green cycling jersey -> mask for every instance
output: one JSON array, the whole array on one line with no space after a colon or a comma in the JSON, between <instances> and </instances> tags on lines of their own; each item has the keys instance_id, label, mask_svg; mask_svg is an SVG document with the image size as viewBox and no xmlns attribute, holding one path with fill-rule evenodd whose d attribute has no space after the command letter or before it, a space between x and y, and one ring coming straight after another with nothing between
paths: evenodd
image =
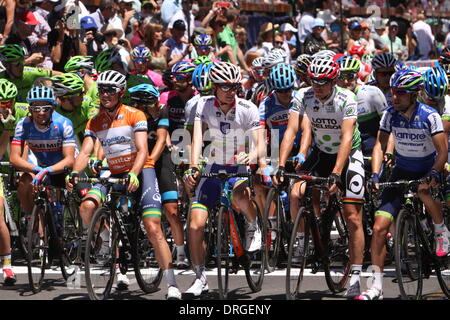
<instances>
[{"instance_id":1,"label":"green cycling jersey","mask_svg":"<svg viewBox=\"0 0 450 320\"><path fill-rule=\"evenodd\" d=\"M74 127L74 131L75 135L77 135L84 132L87 122L97 114L99 109L97 105L92 101L91 97L87 96L83 96L83 101L80 108L76 108L71 111L64 110L61 105L56 106L56 111L65 117L71 120Z\"/></svg>"}]
</instances>

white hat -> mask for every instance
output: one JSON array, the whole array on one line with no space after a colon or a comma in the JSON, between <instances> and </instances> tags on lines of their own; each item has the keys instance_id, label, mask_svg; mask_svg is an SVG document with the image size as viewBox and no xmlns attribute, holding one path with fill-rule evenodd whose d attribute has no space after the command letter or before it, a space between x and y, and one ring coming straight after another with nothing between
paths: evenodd
<instances>
[{"instance_id":1,"label":"white hat","mask_svg":"<svg viewBox=\"0 0 450 320\"><path fill-rule=\"evenodd\" d=\"M120 39L123 37L124 33L123 29L113 23L109 22L108 24L104 25L101 31L103 34L115 31L118 39Z\"/></svg>"},{"instance_id":2,"label":"white hat","mask_svg":"<svg viewBox=\"0 0 450 320\"><path fill-rule=\"evenodd\" d=\"M298 32L298 29L294 28L290 23L285 23L281 25L280 30L283 32L289 31L294 32Z\"/></svg>"},{"instance_id":3,"label":"white hat","mask_svg":"<svg viewBox=\"0 0 450 320\"><path fill-rule=\"evenodd\" d=\"M330 24L336 20L337 18L337 17L333 15L329 9L328 9L318 12L317 17L324 20L325 24Z\"/></svg>"}]
</instances>

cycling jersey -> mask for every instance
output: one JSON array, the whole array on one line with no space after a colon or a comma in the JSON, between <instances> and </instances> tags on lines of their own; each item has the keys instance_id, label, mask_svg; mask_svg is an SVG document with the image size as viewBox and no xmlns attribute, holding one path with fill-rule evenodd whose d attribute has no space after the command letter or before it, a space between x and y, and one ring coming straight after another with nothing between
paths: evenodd
<instances>
[{"instance_id":1,"label":"cycling jersey","mask_svg":"<svg viewBox=\"0 0 450 320\"><path fill-rule=\"evenodd\" d=\"M441 118L436 110L424 104L417 102L416 106L410 119L403 116L399 111L395 111L394 107L389 107L383 115L380 125L380 130L389 133L393 133L395 145L396 165L399 168L411 172L423 172L431 168L435 161L436 151L432 140L432 136L443 131L443 127Z\"/></svg>"},{"instance_id":2,"label":"cycling jersey","mask_svg":"<svg viewBox=\"0 0 450 320\"><path fill-rule=\"evenodd\" d=\"M31 88L36 80L43 77L50 77L52 74L52 70L45 69L26 66L25 65L22 78L10 79L7 75L6 71L0 72L0 78L4 78L8 80L16 85L18 90L18 94L16 98L16 102L20 102L27 103L26 99L28 92Z\"/></svg>"},{"instance_id":3,"label":"cycling jersey","mask_svg":"<svg viewBox=\"0 0 450 320\"><path fill-rule=\"evenodd\" d=\"M87 92L86 91L85 97L89 97L91 100L92 104L98 107L100 106L100 100L97 85L95 81L90 87Z\"/></svg>"},{"instance_id":4,"label":"cycling jersey","mask_svg":"<svg viewBox=\"0 0 450 320\"><path fill-rule=\"evenodd\" d=\"M388 106L392 106L394 105L393 101L392 92L389 88L386 93L384 93L386 100ZM374 81L370 81L366 84L369 85L374 86L379 88L379 86L375 79ZM381 91L381 88L380 89Z\"/></svg>"},{"instance_id":5,"label":"cycling jersey","mask_svg":"<svg viewBox=\"0 0 450 320\"><path fill-rule=\"evenodd\" d=\"M164 84L162 79L162 75L149 69L148 69L146 73L144 75L142 74L138 74L137 71L134 71L130 72L130 74L143 77L147 77L153 82L155 87L163 86Z\"/></svg>"},{"instance_id":6,"label":"cycling jersey","mask_svg":"<svg viewBox=\"0 0 450 320\"><path fill-rule=\"evenodd\" d=\"M270 130L274 129L278 131L279 137L278 146L280 146L286 130L289 118L289 110L292 106L292 101L289 107L282 106L278 100L276 93L272 93L263 100L259 106L259 110L260 120L261 126L268 129L268 138L270 138ZM300 143L301 135L300 129L294 142L294 147L298 147ZM296 91L292 91L292 97L295 97Z\"/></svg>"},{"instance_id":7,"label":"cycling jersey","mask_svg":"<svg viewBox=\"0 0 450 320\"><path fill-rule=\"evenodd\" d=\"M14 106L14 117L15 119L11 126L10 130L9 126L0 121L0 135L2 134L5 129L10 131L10 137L13 137L15 132L14 132L17 125L20 119L24 118L29 115L28 108L29 105L26 103L22 103L16 102Z\"/></svg>"},{"instance_id":8,"label":"cycling jersey","mask_svg":"<svg viewBox=\"0 0 450 320\"><path fill-rule=\"evenodd\" d=\"M148 149L149 155L150 155L156 143L157 137L157 130L160 129L164 129L168 130L169 128L169 122L168 111L167 106L162 106L159 111L158 117L154 118L150 115L149 115L147 119L148 125ZM166 147L164 151L168 151Z\"/></svg>"},{"instance_id":9,"label":"cycling jersey","mask_svg":"<svg viewBox=\"0 0 450 320\"><path fill-rule=\"evenodd\" d=\"M201 121L207 124L209 131L209 139L211 143L205 151L205 156L209 159L215 159L209 163L226 164L235 163L234 159L234 155L245 151L245 133L256 130L261 128L259 118L258 108L252 102L236 97L235 106L225 114L219 107L217 100L214 96L206 96L200 98L197 107L195 121Z\"/></svg>"},{"instance_id":10,"label":"cycling jersey","mask_svg":"<svg viewBox=\"0 0 450 320\"><path fill-rule=\"evenodd\" d=\"M169 134L172 135L173 131L177 129L184 129L185 121L185 106L186 104L181 98L176 90L173 90L161 96L160 103L164 105L167 105L169 117ZM190 98L190 99L196 94L195 90ZM179 141L173 141L172 144L177 144Z\"/></svg>"},{"instance_id":11,"label":"cycling jersey","mask_svg":"<svg viewBox=\"0 0 450 320\"><path fill-rule=\"evenodd\" d=\"M21 119L17 124L14 137L12 141L12 145L16 145L23 146L26 141L30 149L34 154L38 161L38 166L45 167L51 166L63 160L63 147L75 147L74 130L71 120L54 111L53 110L51 117L51 121L48 128L45 130L37 129L30 116Z\"/></svg>"},{"instance_id":12,"label":"cycling jersey","mask_svg":"<svg viewBox=\"0 0 450 320\"><path fill-rule=\"evenodd\" d=\"M73 122L75 133L75 135L84 132L86 125L87 121L95 116L98 112L99 108L93 103L91 97L85 96L80 107L76 108L72 111L67 111L63 109L61 105L56 106L56 111L64 116L68 118Z\"/></svg>"},{"instance_id":13,"label":"cycling jersey","mask_svg":"<svg viewBox=\"0 0 450 320\"><path fill-rule=\"evenodd\" d=\"M314 93L312 88L308 88L303 90L299 90L294 99L291 111L301 115L306 114L311 121L313 133L313 140L320 150L327 153L333 154L338 152L341 141L341 127L343 120L350 119L357 119L357 106L355 94L349 90L336 86L331 95L323 104L319 99L315 98ZM352 149L360 147L361 143L360 133L357 124L353 134Z\"/></svg>"},{"instance_id":14,"label":"cycling jersey","mask_svg":"<svg viewBox=\"0 0 450 320\"><path fill-rule=\"evenodd\" d=\"M185 126L184 124L185 129L193 129L195 116L197 104L199 100L202 96L198 94L194 96L191 99L186 102L185 111Z\"/></svg>"},{"instance_id":15,"label":"cycling jersey","mask_svg":"<svg viewBox=\"0 0 450 320\"><path fill-rule=\"evenodd\" d=\"M127 172L132 169L137 153L137 149L134 140L134 132L147 131L147 120L145 114L141 111L126 105L121 104L118 108L115 118L111 120L106 110L100 110L96 116L88 121L85 132L85 137L90 136L95 139L98 138L103 148L111 173L116 174ZM148 159L143 167L152 167Z\"/></svg>"}]
</instances>

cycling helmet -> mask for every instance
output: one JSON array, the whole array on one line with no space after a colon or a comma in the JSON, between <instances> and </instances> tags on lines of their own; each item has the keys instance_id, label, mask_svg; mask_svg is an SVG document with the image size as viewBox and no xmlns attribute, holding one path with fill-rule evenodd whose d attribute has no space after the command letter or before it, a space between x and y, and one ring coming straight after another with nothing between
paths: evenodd
<instances>
[{"instance_id":1,"label":"cycling helmet","mask_svg":"<svg viewBox=\"0 0 450 320\"><path fill-rule=\"evenodd\" d=\"M269 76L273 89L287 89L293 87L296 80L295 72L292 66L284 63L279 63L275 67L271 69Z\"/></svg>"},{"instance_id":2,"label":"cycling helmet","mask_svg":"<svg viewBox=\"0 0 450 320\"><path fill-rule=\"evenodd\" d=\"M394 69L396 72L403 69L411 69L413 68L409 68L405 63L401 61L397 61L394 66Z\"/></svg>"},{"instance_id":3,"label":"cycling helmet","mask_svg":"<svg viewBox=\"0 0 450 320\"><path fill-rule=\"evenodd\" d=\"M361 62L368 64L372 65L371 64L371 63L374 57L374 55L370 54L364 54L361 59Z\"/></svg>"},{"instance_id":4,"label":"cycling helmet","mask_svg":"<svg viewBox=\"0 0 450 320\"><path fill-rule=\"evenodd\" d=\"M64 70L67 72L74 72L78 71L82 69L87 69L90 73L94 68L93 56L74 56L68 60L65 66L64 65Z\"/></svg>"},{"instance_id":5,"label":"cycling helmet","mask_svg":"<svg viewBox=\"0 0 450 320\"><path fill-rule=\"evenodd\" d=\"M397 60L391 53L384 52L386 53L376 54L371 63L374 70L376 70L380 68L391 68L395 67Z\"/></svg>"},{"instance_id":6,"label":"cycling helmet","mask_svg":"<svg viewBox=\"0 0 450 320\"><path fill-rule=\"evenodd\" d=\"M447 76L444 70L440 67L435 67L426 71L423 77L423 83L425 91L427 95L433 98L441 99L441 98L445 97L448 91L449 84Z\"/></svg>"},{"instance_id":7,"label":"cycling helmet","mask_svg":"<svg viewBox=\"0 0 450 320\"><path fill-rule=\"evenodd\" d=\"M128 89L130 94L130 98L132 105L142 104L142 103L146 104L151 107L155 105L159 98L160 94L158 90L155 86L148 84L144 83L133 87Z\"/></svg>"},{"instance_id":8,"label":"cycling helmet","mask_svg":"<svg viewBox=\"0 0 450 320\"><path fill-rule=\"evenodd\" d=\"M332 80L336 78L340 74L339 65L331 58L322 57L318 57L313 59L308 69L308 76L315 79Z\"/></svg>"},{"instance_id":9,"label":"cycling helmet","mask_svg":"<svg viewBox=\"0 0 450 320\"><path fill-rule=\"evenodd\" d=\"M193 73L192 78L192 83L197 90L203 92L211 90L212 86L211 79L210 81L209 75L212 65L211 63L209 64L201 64L196 67Z\"/></svg>"},{"instance_id":10,"label":"cycling helmet","mask_svg":"<svg viewBox=\"0 0 450 320\"><path fill-rule=\"evenodd\" d=\"M270 52L270 54L277 54L283 57L283 58L287 58L288 55L287 54L285 50L281 48L273 48Z\"/></svg>"},{"instance_id":11,"label":"cycling helmet","mask_svg":"<svg viewBox=\"0 0 450 320\"><path fill-rule=\"evenodd\" d=\"M192 75L192 74L196 67L196 65L188 61L180 61L173 66L171 70L172 74L181 74Z\"/></svg>"},{"instance_id":12,"label":"cycling helmet","mask_svg":"<svg viewBox=\"0 0 450 320\"><path fill-rule=\"evenodd\" d=\"M40 86L34 86L29 91L26 99L29 104L32 104L33 102L40 101L46 101L52 104L52 105L56 105L57 103L56 97L54 91L52 87Z\"/></svg>"},{"instance_id":13,"label":"cycling helmet","mask_svg":"<svg viewBox=\"0 0 450 320\"><path fill-rule=\"evenodd\" d=\"M363 46L359 45L353 45L349 50L349 55L353 55L355 54L361 57L364 55L364 51L365 51Z\"/></svg>"},{"instance_id":14,"label":"cycling helmet","mask_svg":"<svg viewBox=\"0 0 450 320\"><path fill-rule=\"evenodd\" d=\"M263 66L266 68L271 68L276 65L276 64L285 62L285 57L279 50L278 50L271 51L264 59Z\"/></svg>"},{"instance_id":15,"label":"cycling helmet","mask_svg":"<svg viewBox=\"0 0 450 320\"><path fill-rule=\"evenodd\" d=\"M441 53L438 60L439 64L443 65L446 64L450 64L450 50L446 48Z\"/></svg>"},{"instance_id":16,"label":"cycling helmet","mask_svg":"<svg viewBox=\"0 0 450 320\"><path fill-rule=\"evenodd\" d=\"M84 89L84 82L78 75L71 73L65 73L59 75L53 76L51 79L53 83L53 88L57 97L59 97L70 94L81 93Z\"/></svg>"},{"instance_id":17,"label":"cycling helmet","mask_svg":"<svg viewBox=\"0 0 450 320\"><path fill-rule=\"evenodd\" d=\"M139 47L135 47L131 53L131 56L133 60L136 59L151 59L151 52L147 47L143 46L137 46Z\"/></svg>"},{"instance_id":18,"label":"cycling helmet","mask_svg":"<svg viewBox=\"0 0 450 320\"><path fill-rule=\"evenodd\" d=\"M302 54L297 58L294 69L295 69L295 71L301 74L306 74L308 68L312 61L312 57L311 56L306 54Z\"/></svg>"},{"instance_id":19,"label":"cycling helmet","mask_svg":"<svg viewBox=\"0 0 450 320\"><path fill-rule=\"evenodd\" d=\"M259 57L255 58L252 62L252 67L255 68L260 68L264 67L264 59L265 61L264 57Z\"/></svg>"},{"instance_id":20,"label":"cycling helmet","mask_svg":"<svg viewBox=\"0 0 450 320\"><path fill-rule=\"evenodd\" d=\"M155 86L145 83L143 84L137 85L130 88L128 90L131 94L138 93L144 93L150 97L151 96L158 98L160 97L160 94L158 90Z\"/></svg>"},{"instance_id":21,"label":"cycling helmet","mask_svg":"<svg viewBox=\"0 0 450 320\"><path fill-rule=\"evenodd\" d=\"M0 61L4 62L8 62L13 61L24 58L26 54L25 50L20 45L14 44L8 44L4 45L0 45Z\"/></svg>"},{"instance_id":22,"label":"cycling helmet","mask_svg":"<svg viewBox=\"0 0 450 320\"><path fill-rule=\"evenodd\" d=\"M210 35L206 34L200 34L195 36L193 43L196 46L212 46L212 40Z\"/></svg>"},{"instance_id":23,"label":"cycling helmet","mask_svg":"<svg viewBox=\"0 0 450 320\"><path fill-rule=\"evenodd\" d=\"M121 57L118 51L113 47L101 52L97 57L94 64L95 68L97 72L103 72L110 69L115 62L122 62Z\"/></svg>"},{"instance_id":24,"label":"cycling helmet","mask_svg":"<svg viewBox=\"0 0 450 320\"><path fill-rule=\"evenodd\" d=\"M361 63L358 59L351 56L344 56L337 60L338 65L339 63L340 71L343 72L355 72L355 73L360 71Z\"/></svg>"},{"instance_id":25,"label":"cycling helmet","mask_svg":"<svg viewBox=\"0 0 450 320\"><path fill-rule=\"evenodd\" d=\"M242 78L239 66L237 66L227 62L216 62L212 64L210 71L209 76L212 82L216 84L228 84L239 83Z\"/></svg>"},{"instance_id":26,"label":"cycling helmet","mask_svg":"<svg viewBox=\"0 0 450 320\"><path fill-rule=\"evenodd\" d=\"M393 74L390 80L390 84L391 88L409 92L409 93L416 92L420 91L423 86L423 82L422 75L418 72L414 70L404 69L400 70Z\"/></svg>"},{"instance_id":27,"label":"cycling helmet","mask_svg":"<svg viewBox=\"0 0 450 320\"><path fill-rule=\"evenodd\" d=\"M321 50L312 55L312 59L316 58L317 57L331 58L335 56L337 54L333 51L329 50Z\"/></svg>"},{"instance_id":28,"label":"cycling helmet","mask_svg":"<svg viewBox=\"0 0 450 320\"><path fill-rule=\"evenodd\" d=\"M193 62L193 64L197 66L201 64L208 64L212 63L212 61L210 57L206 56L200 56L196 58Z\"/></svg>"},{"instance_id":29,"label":"cycling helmet","mask_svg":"<svg viewBox=\"0 0 450 320\"><path fill-rule=\"evenodd\" d=\"M127 84L125 75L124 75L119 72L112 70L107 70L109 71L102 72L99 76L97 80L97 86L101 86L103 85L110 86L118 88L122 90L126 89Z\"/></svg>"},{"instance_id":30,"label":"cycling helmet","mask_svg":"<svg viewBox=\"0 0 450 320\"><path fill-rule=\"evenodd\" d=\"M18 94L18 90L15 84L5 79L0 79L0 99L3 100L15 99Z\"/></svg>"}]
</instances>

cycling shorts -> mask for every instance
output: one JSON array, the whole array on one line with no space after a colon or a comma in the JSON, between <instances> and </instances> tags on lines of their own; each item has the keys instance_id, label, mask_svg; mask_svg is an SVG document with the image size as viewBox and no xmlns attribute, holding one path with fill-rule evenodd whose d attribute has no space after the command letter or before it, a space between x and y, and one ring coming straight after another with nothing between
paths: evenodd
<instances>
[{"instance_id":1,"label":"cycling shorts","mask_svg":"<svg viewBox=\"0 0 450 320\"><path fill-rule=\"evenodd\" d=\"M344 189L343 204L358 204L362 205L364 202L365 177L363 155L360 149L356 148L356 149L351 150L347 163L344 168L341 175L342 182ZM308 171L320 177L328 177L332 171L337 158L337 154L329 154L322 151L315 147L314 148L301 167L301 171Z\"/></svg>"},{"instance_id":2,"label":"cycling shorts","mask_svg":"<svg viewBox=\"0 0 450 320\"><path fill-rule=\"evenodd\" d=\"M403 199L403 191L401 188L391 187L383 190L381 197L381 204L377 211L375 212L375 216L384 216L392 220L397 216L402 205ZM394 168L388 182L394 182L400 180L414 180L419 179L425 176L428 171L420 173L407 171L394 167Z\"/></svg>"},{"instance_id":3,"label":"cycling shorts","mask_svg":"<svg viewBox=\"0 0 450 320\"><path fill-rule=\"evenodd\" d=\"M171 153L167 152L162 152L160 159L156 163L155 167L156 175L158 178L158 182L160 189L162 202L163 204L170 203L177 203L178 199L178 192L176 179L175 166L171 158Z\"/></svg>"}]
</instances>

